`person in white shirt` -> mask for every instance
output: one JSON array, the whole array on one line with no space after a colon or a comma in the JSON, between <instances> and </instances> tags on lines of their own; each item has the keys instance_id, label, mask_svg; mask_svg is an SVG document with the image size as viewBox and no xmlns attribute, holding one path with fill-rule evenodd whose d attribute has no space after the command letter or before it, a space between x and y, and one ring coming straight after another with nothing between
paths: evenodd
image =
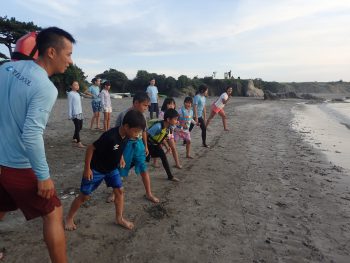
<instances>
[{"instance_id":1,"label":"person in white shirt","mask_svg":"<svg viewBox=\"0 0 350 263\"><path fill-rule=\"evenodd\" d=\"M72 142L77 144L75 145L80 148L84 148L85 147L81 142L79 133L83 126L83 115L82 111L81 98L79 93L78 92L79 88L79 84L78 81L74 80L71 85L71 90L68 94L68 118L73 121L75 128L75 129Z\"/></svg>"},{"instance_id":2,"label":"person in white shirt","mask_svg":"<svg viewBox=\"0 0 350 263\"><path fill-rule=\"evenodd\" d=\"M216 114L219 114L221 116L225 132L230 130L227 127L227 118L223 108L224 108L228 101L232 93L232 87L230 86L228 86L225 92L221 94L221 95L211 106L211 112L209 117L206 123L206 126L207 128L210 122Z\"/></svg>"},{"instance_id":3,"label":"person in white shirt","mask_svg":"<svg viewBox=\"0 0 350 263\"><path fill-rule=\"evenodd\" d=\"M153 79L150 81L150 85L148 86L146 91L148 95L150 98L150 104L149 108L150 114L150 119L153 119L153 112L157 113L156 114L156 118L158 119L159 118L159 114L158 97L158 90L156 86L155 85L155 79Z\"/></svg>"},{"instance_id":4,"label":"person in white shirt","mask_svg":"<svg viewBox=\"0 0 350 263\"><path fill-rule=\"evenodd\" d=\"M106 131L110 129L110 118L112 110L111 100L109 91L111 87L111 83L109 81L105 81L103 84L103 89L99 95L101 99L102 110L104 114L104 131Z\"/></svg>"}]
</instances>

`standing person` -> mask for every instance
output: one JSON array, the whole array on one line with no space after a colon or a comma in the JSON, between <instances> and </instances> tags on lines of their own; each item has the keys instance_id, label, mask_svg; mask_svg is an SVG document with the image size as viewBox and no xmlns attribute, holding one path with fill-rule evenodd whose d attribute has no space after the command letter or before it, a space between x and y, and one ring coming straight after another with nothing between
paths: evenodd
<instances>
[{"instance_id":1,"label":"standing person","mask_svg":"<svg viewBox=\"0 0 350 263\"><path fill-rule=\"evenodd\" d=\"M99 78L93 78L92 80L92 84L85 93L86 94L91 97L92 97L92 101L91 103L93 112L93 116L91 120L90 127L90 129L93 129L94 122L96 122L96 129L103 129L101 128L100 127L100 113L102 108L101 104L101 100L99 96L100 92L100 87L101 79Z\"/></svg>"},{"instance_id":2,"label":"standing person","mask_svg":"<svg viewBox=\"0 0 350 263\"><path fill-rule=\"evenodd\" d=\"M135 139L141 131L146 128L146 122L143 115L139 112L131 109L124 117L122 125L118 127L115 127L103 133L99 139L92 144L88 146L85 158L85 166L79 194L72 203L70 209L66 218L65 227L66 230L75 230L77 227L74 221L74 218L78 210L83 203L89 199L93 191L96 190L103 180L105 181L108 187L112 187L115 197L116 223L128 229L132 229L135 225L123 217L124 203L124 192L118 167L124 167L125 165L123 154L124 149L128 139Z\"/></svg>"},{"instance_id":3,"label":"standing person","mask_svg":"<svg viewBox=\"0 0 350 263\"><path fill-rule=\"evenodd\" d=\"M202 133L202 146L207 148L211 148L206 143L206 97L208 94L208 88L205 84L201 84L199 88L198 93L194 98L193 103L194 119L196 123L198 123L201 129Z\"/></svg>"},{"instance_id":4,"label":"standing person","mask_svg":"<svg viewBox=\"0 0 350 263\"><path fill-rule=\"evenodd\" d=\"M178 121L178 116L179 116L178 112L174 109L168 109L164 115L164 120L154 123L147 131L147 141L148 145L149 153L146 160L149 161L151 157L154 158L160 158L162 162L164 168L167 174L168 179L175 182L179 182L179 179L173 176L165 153L161 145L163 142L166 147L168 152L172 149L168 145L165 140L168 136L171 131L170 127L176 125Z\"/></svg>"},{"instance_id":5,"label":"standing person","mask_svg":"<svg viewBox=\"0 0 350 263\"><path fill-rule=\"evenodd\" d=\"M175 141L177 141L181 138L185 141L186 145L186 158L192 159L194 158L190 155L191 145L191 140L190 133L189 129L191 124L195 124L195 122L193 118L193 112L192 107L193 99L190 97L186 97L184 100L184 106L181 107L178 112L179 112L179 124L175 130L174 137L175 137Z\"/></svg>"},{"instance_id":6,"label":"standing person","mask_svg":"<svg viewBox=\"0 0 350 263\"><path fill-rule=\"evenodd\" d=\"M158 96L158 90L156 86L155 85L155 79L153 79L150 81L150 85L148 86L146 91L150 99L150 104L149 108L150 114L150 119L153 119L153 112L157 113L156 114L156 118L160 117L159 116Z\"/></svg>"},{"instance_id":7,"label":"standing person","mask_svg":"<svg viewBox=\"0 0 350 263\"><path fill-rule=\"evenodd\" d=\"M80 136L80 130L82 129L83 125L83 117L81 101L81 97L79 93L78 92L79 88L79 84L78 81L74 80L71 84L71 90L68 94L68 118L73 121L75 128L75 129L72 142L77 144L75 145L80 148L84 148L85 146L81 143Z\"/></svg>"},{"instance_id":8,"label":"standing person","mask_svg":"<svg viewBox=\"0 0 350 263\"><path fill-rule=\"evenodd\" d=\"M56 27L48 27L39 33L36 40L39 56L36 61L21 61L4 63L0 68L0 125L1 129L0 144L0 220L6 212L21 209L27 220L42 216L44 239L52 262L67 262L66 251L66 244L62 219L62 206L56 194L55 186L50 176L49 168L46 160L43 133L58 93L56 88L48 77L57 73L64 73L68 66L73 63L71 58L74 39L68 32Z\"/></svg>"},{"instance_id":9,"label":"standing person","mask_svg":"<svg viewBox=\"0 0 350 263\"><path fill-rule=\"evenodd\" d=\"M206 126L207 128L210 122L216 114L219 114L221 116L223 124L224 130L225 131L229 131L229 129L227 127L227 118L223 108L224 108L228 101L232 93L232 88L233 87L229 86L225 89L225 92L221 94L221 95L211 106L211 112L209 117L206 123Z\"/></svg>"},{"instance_id":10,"label":"standing person","mask_svg":"<svg viewBox=\"0 0 350 263\"><path fill-rule=\"evenodd\" d=\"M103 89L100 94L102 108L104 115L104 131L105 131L109 130L110 126L110 118L112 110L112 107L110 95L109 91L111 87L111 83L109 81L105 81L103 84Z\"/></svg>"},{"instance_id":11,"label":"standing person","mask_svg":"<svg viewBox=\"0 0 350 263\"><path fill-rule=\"evenodd\" d=\"M145 128L139 135L136 139L129 139L125 148L124 153L125 167L120 169L120 173L122 177L128 176L130 169L134 166L135 172L137 175L141 175L142 181L146 192L145 197L148 200L154 203L159 203L159 199L152 194L150 178L149 174L147 170L146 157L149 153L147 145L147 134ZM149 98L146 92L140 92L135 94L133 98L133 103L132 107L127 109L119 114L116 121L116 126L121 125L125 116L130 110L134 110L138 111L143 114L147 111L149 103ZM115 198L114 192L107 198L107 202L112 202Z\"/></svg>"}]
</instances>

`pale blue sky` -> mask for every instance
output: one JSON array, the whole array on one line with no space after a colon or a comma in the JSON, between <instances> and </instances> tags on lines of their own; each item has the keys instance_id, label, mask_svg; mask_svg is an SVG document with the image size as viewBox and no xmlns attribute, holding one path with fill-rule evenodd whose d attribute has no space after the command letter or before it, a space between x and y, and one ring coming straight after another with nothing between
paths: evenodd
<instances>
[{"instance_id":1,"label":"pale blue sky","mask_svg":"<svg viewBox=\"0 0 350 263\"><path fill-rule=\"evenodd\" d=\"M32 21L41 27L58 26L68 31L78 40L74 48L73 61L91 78L109 68L113 68L123 72L131 79L141 70L176 77L182 75L203 77L212 75L215 70L217 78L223 78L225 72L231 70L234 77L249 78L261 78L268 81L336 81L341 80L350 81L350 0L241 0L200 1L196 0L102 0L98 1L86 0L13 0L0 2L0 16L14 17L20 21Z\"/></svg>"}]
</instances>

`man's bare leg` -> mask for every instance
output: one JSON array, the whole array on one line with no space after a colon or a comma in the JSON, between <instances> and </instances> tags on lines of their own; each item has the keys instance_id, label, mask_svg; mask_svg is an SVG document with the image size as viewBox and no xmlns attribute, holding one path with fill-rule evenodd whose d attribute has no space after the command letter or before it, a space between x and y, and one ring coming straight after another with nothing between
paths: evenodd
<instances>
[{"instance_id":1,"label":"man's bare leg","mask_svg":"<svg viewBox=\"0 0 350 263\"><path fill-rule=\"evenodd\" d=\"M0 221L3 219L6 213L7 212L4 212L0 211Z\"/></svg>"},{"instance_id":2,"label":"man's bare leg","mask_svg":"<svg viewBox=\"0 0 350 263\"><path fill-rule=\"evenodd\" d=\"M124 202L124 193L123 188L115 188L113 190L115 197L115 202L114 200L116 212L116 223L130 230L134 228L134 224L131 222L123 218Z\"/></svg>"},{"instance_id":3,"label":"man's bare leg","mask_svg":"<svg viewBox=\"0 0 350 263\"><path fill-rule=\"evenodd\" d=\"M55 208L52 212L47 215L43 217L43 230L44 240L47 246L52 263L63 263L67 262L66 247L66 243L63 225L63 211L62 206Z\"/></svg>"}]
</instances>

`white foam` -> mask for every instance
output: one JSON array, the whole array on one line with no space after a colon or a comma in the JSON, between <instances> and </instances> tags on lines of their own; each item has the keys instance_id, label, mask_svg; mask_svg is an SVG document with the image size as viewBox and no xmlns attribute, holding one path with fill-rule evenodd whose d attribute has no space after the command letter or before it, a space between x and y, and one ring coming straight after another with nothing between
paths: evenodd
<instances>
[{"instance_id":1,"label":"white foam","mask_svg":"<svg viewBox=\"0 0 350 263\"><path fill-rule=\"evenodd\" d=\"M350 170L350 130L334 115L334 111L327 111L325 107L329 107L333 110L337 110L340 109L341 114L345 114L349 109L349 105L345 106L340 103L335 104L330 104L325 106L324 104L298 104L293 108L294 118L292 122L292 127L296 130L303 134L305 140L309 143L323 151L331 162L336 165Z\"/></svg>"}]
</instances>

